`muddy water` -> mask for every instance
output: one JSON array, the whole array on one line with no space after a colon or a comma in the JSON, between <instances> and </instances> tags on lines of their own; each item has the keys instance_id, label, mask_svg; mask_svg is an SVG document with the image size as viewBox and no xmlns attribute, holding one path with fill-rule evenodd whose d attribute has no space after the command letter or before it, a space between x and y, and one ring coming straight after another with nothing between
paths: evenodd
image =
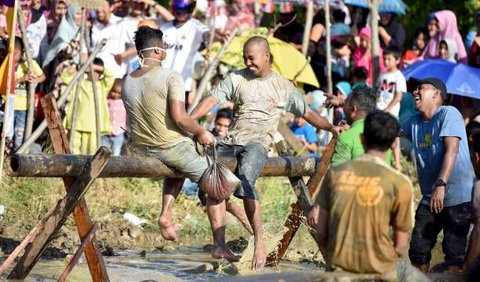
<instances>
[{"instance_id":1,"label":"muddy water","mask_svg":"<svg viewBox=\"0 0 480 282\"><path fill-rule=\"evenodd\" d=\"M232 265L223 260L215 260L211 258L209 253L204 252L202 247L188 247L190 248L176 249L171 251L138 253L139 252L129 251L118 252L119 256L109 257L104 257L106 264L108 273L111 281L205 281L239 277L252 273L242 271L241 265ZM26 281L56 281L63 271L66 265L64 258L58 260L40 260L31 272ZM312 271L322 269L312 263L299 263L299 261L287 261L281 263L278 267L265 269L262 273L275 273L281 271ZM90 281L91 279L86 262L80 262L70 274L68 281Z\"/></svg>"}]
</instances>

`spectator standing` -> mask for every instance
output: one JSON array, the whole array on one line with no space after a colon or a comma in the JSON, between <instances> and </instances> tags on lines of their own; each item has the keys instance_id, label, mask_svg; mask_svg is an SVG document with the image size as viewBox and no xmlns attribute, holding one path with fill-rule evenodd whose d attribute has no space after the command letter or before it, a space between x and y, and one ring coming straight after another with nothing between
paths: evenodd
<instances>
[{"instance_id":1,"label":"spectator standing","mask_svg":"<svg viewBox=\"0 0 480 282\"><path fill-rule=\"evenodd\" d=\"M274 33L273 36L284 41L293 45L296 49L301 50L302 46L304 26L301 25L297 20L297 15L295 12L293 2L283 2L279 4L280 15L279 22L280 20L280 25Z\"/></svg>"},{"instance_id":2,"label":"spectator standing","mask_svg":"<svg viewBox=\"0 0 480 282\"><path fill-rule=\"evenodd\" d=\"M438 233L443 230L443 251L446 261L465 255L466 239L470 224L468 216L470 206L472 187L475 180L475 176L468 149L467 138L462 116L457 109L451 106L442 106L447 94L445 84L437 78L427 78L422 80L411 78L409 82L412 87L417 113L403 123L401 127L405 137L413 143L419 181L422 194L422 199L417 208L415 219L415 224L410 245L409 254L411 263L423 271L428 271L430 267L431 251L437 240Z\"/></svg>"},{"instance_id":3,"label":"spectator standing","mask_svg":"<svg viewBox=\"0 0 480 282\"><path fill-rule=\"evenodd\" d=\"M384 49L388 47L395 47L401 50L405 47L404 46L406 36L404 28L402 24L398 23L395 19L396 15L392 13L380 13L380 18L379 25L378 29L380 42L380 46Z\"/></svg>"},{"instance_id":4,"label":"spectator standing","mask_svg":"<svg viewBox=\"0 0 480 282\"><path fill-rule=\"evenodd\" d=\"M93 48L105 38L106 39L106 44L98 54L97 57L101 58L106 66L111 70L116 78L122 78L126 72L126 66L123 62L117 63L114 56L125 52L127 41L120 22L122 18L115 16L112 12L112 4L108 1L104 1L104 7L96 9L97 16L96 20L93 24L91 34L91 48Z\"/></svg>"},{"instance_id":5,"label":"spectator standing","mask_svg":"<svg viewBox=\"0 0 480 282\"><path fill-rule=\"evenodd\" d=\"M413 188L409 179L402 174L390 168L384 161L388 149L392 146L399 131L398 121L388 113L375 111L368 114L365 120L365 127L362 137L362 142L365 148L366 154L356 159L330 169L324 179L315 203L320 206L318 218L309 224L315 224L316 234L316 240L327 264L327 270L332 271L336 270L357 273L380 274L383 281L430 281L423 274L401 258L406 251L408 244L408 233L412 225Z\"/></svg>"},{"instance_id":6,"label":"spectator standing","mask_svg":"<svg viewBox=\"0 0 480 282\"><path fill-rule=\"evenodd\" d=\"M196 54L203 42L208 42L209 36L209 28L193 17L192 16L195 5L194 1L188 0L174 0L172 4L172 11L175 19L164 24L160 28L164 35L165 48L167 53L163 66L178 71L182 76L185 82L186 108L193 100L193 96L189 95L193 88L193 61Z\"/></svg>"},{"instance_id":7,"label":"spectator standing","mask_svg":"<svg viewBox=\"0 0 480 282\"><path fill-rule=\"evenodd\" d=\"M423 53L422 56L427 59L434 58L438 58L438 48L440 43L442 39L449 38L454 40L457 46L458 53L457 54L457 59L459 62L466 63L467 61L467 55L463 41L457 27L457 20L455 15L452 11L448 10L442 10L433 14L438 23L439 31L431 36Z\"/></svg>"},{"instance_id":8,"label":"spectator standing","mask_svg":"<svg viewBox=\"0 0 480 282\"><path fill-rule=\"evenodd\" d=\"M457 62L456 57L457 59L457 47L455 41L452 40L448 38L444 38L444 39L440 41L439 48L438 52L439 58L455 63Z\"/></svg>"},{"instance_id":9,"label":"spectator standing","mask_svg":"<svg viewBox=\"0 0 480 282\"><path fill-rule=\"evenodd\" d=\"M15 37L15 43L13 55L14 59L15 76L14 109L14 118L9 120L13 123L14 134L13 138L14 144L14 150L16 150L23 144L24 134L26 123L28 106L27 99L27 82L35 85L44 81L45 77L40 67L36 61L32 59L32 69L28 69L28 62L21 59L24 54L24 47L22 39L19 37Z\"/></svg>"},{"instance_id":10,"label":"spectator standing","mask_svg":"<svg viewBox=\"0 0 480 282\"><path fill-rule=\"evenodd\" d=\"M126 127L126 111L123 102L121 98L121 92L123 81L122 79L116 79L108 95L107 100L108 107L109 111L110 121L112 125L112 131L107 135L102 135L102 145L109 147L112 151L112 156L117 156L121 155L122 148L125 138L124 131Z\"/></svg>"},{"instance_id":11,"label":"spectator standing","mask_svg":"<svg viewBox=\"0 0 480 282\"><path fill-rule=\"evenodd\" d=\"M94 66L94 73L91 73L89 68L86 69L87 79L82 80L76 87L80 87L77 109L77 116L73 117L73 106L68 107L65 123L65 128L70 131L73 119L76 119L75 137L71 145L73 154L82 154L93 155L97 150L98 146L96 136L96 117L100 120L100 126L99 130L101 134L109 134L112 130L112 126L110 120L107 102L107 96L114 83L115 79L112 72L105 67L101 59L95 58L93 62ZM99 116L95 117L95 103L93 93L92 95L93 80L95 81L98 95ZM63 80L68 84L73 77L75 69L69 71L65 71L62 75ZM76 89L72 90L73 96L70 101L75 101Z\"/></svg>"},{"instance_id":12,"label":"spectator standing","mask_svg":"<svg viewBox=\"0 0 480 282\"><path fill-rule=\"evenodd\" d=\"M359 34L360 38L360 43L355 49L353 57L354 67L363 67L367 69L369 76L368 74L367 85L373 85L373 60L371 54L371 49L372 45L371 40L371 30L369 26L362 28ZM383 51L380 47L379 51L380 57L379 59L380 71L383 72L385 71L383 56Z\"/></svg>"},{"instance_id":13,"label":"spectator standing","mask_svg":"<svg viewBox=\"0 0 480 282\"><path fill-rule=\"evenodd\" d=\"M475 17L476 29L476 35L471 46L469 55L468 60L469 65L472 66L476 67L480 67L480 12L477 12Z\"/></svg>"},{"instance_id":14,"label":"spectator standing","mask_svg":"<svg viewBox=\"0 0 480 282\"><path fill-rule=\"evenodd\" d=\"M390 113L399 120L400 104L403 94L407 91L406 80L402 73L398 68L400 62L401 54L399 48L391 47L384 51L384 63L386 67L386 71L381 73L378 80L379 91L377 95L377 109ZM394 155L394 167L399 170L401 170L401 166L400 159L401 155L399 139L397 139L393 149Z\"/></svg>"}]
</instances>

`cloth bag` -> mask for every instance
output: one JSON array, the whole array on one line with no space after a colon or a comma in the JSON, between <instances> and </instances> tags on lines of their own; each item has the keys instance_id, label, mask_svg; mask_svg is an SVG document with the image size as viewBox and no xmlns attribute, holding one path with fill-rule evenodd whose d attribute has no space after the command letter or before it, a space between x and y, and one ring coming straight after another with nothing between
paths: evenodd
<instances>
[{"instance_id":1,"label":"cloth bag","mask_svg":"<svg viewBox=\"0 0 480 282\"><path fill-rule=\"evenodd\" d=\"M209 166L205 171L200 179L198 183L201 190L207 194L209 198L213 199L219 202L229 198L234 191L242 185L241 181L224 165L218 162L217 161L217 151L214 145L211 151L211 156L207 153L206 155Z\"/></svg>"}]
</instances>

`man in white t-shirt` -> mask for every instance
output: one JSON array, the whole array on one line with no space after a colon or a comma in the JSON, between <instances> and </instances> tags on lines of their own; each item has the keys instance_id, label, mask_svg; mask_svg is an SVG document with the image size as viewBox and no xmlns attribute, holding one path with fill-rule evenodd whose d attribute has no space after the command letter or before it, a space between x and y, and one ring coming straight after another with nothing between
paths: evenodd
<instances>
[{"instance_id":1,"label":"man in white t-shirt","mask_svg":"<svg viewBox=\"0 0 480 282\"><path fill-rule=\"evenodd\" d=\"M200 47L202 43L208 39L209 32L209 28L196 19L192 18L192 13L194 9L194 3L190 0L174 0L172 4L172 9L175 19L162 25L161 29L164 35L164 40L167 52L167 56L162 65L166 68L170 68L180 72L185 82L185 88L186 96L192 90L193 80L193 62L194 56ZM188 97L190 101L192 97Z\"/></svg>"},{"instance_id":2,"label":"man in white t-shirt","mask_svg":"<svg viewBox=\"0 0 480 282\"><path fill-rule=\"evenodd\" d=\"M125 51L126 38L123 36L122 27L119 23L122 19L122 18L115 16L112 12L112 5L106 0L103 7L96 9L97 19L92 28L92 49L101 42L103 38L107 39L106 44L97 56L102 59L104 63L113 73L116 78L123 78L126 72L126 65L117 63L114 56Z\"/></svg>"}]
</instances>

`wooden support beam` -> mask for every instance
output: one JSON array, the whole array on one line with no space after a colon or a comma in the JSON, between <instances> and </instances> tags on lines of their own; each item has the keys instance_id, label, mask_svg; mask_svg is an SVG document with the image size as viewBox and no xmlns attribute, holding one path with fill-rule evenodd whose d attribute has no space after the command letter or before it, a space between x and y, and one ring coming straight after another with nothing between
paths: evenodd
<instances>
[{"instance_id":1,"label":"wooden support beam","mask_svg":"<svg viewBox=\"0 0 480 282\"><path fill-rule=\"evenodd\" d=\"M68 264L64 271L61 275L57 281L62 282L66 281L66 280L68 276L80 259L88 243L90 243L95 237L95 233L98 227L98 223L95 223L91 230L89 232L86 236L86 237L81 240L81 244L79 248Z\"/></svg>"},{"instance_id":2,"label":"wooden support beam","mask_svg":"<svg viewBox=\"0 0 480 282\"><path fill-rule=\"evenodd\" d=\"M61 155L12 155L7 158L5 164L5 170L9 176L18 177L74 177L78 176L81 170L91 157L87 155L71 155L63 154ZM158 159L150 157L130 156L112 156L106 167L101 173L100 178L124 177L163 177L180 178L184 176L181 173L168 167ZM268 158L262 172L262 176L309 176L313 174L319 160L313 157L272 157ZM227 166L230 170L234 171L238 161L232 157L227 158L220 158L217 160Z\"/></svg>"},{"instance_id":3,"label":"wooden support beam","mask_svg":"<svg viewBox=\"0 0 480 282\"><path fill-rule=\"evenodd\" d=\"M71 213L77 204L83 197L90 186L105 166L112 152L107 147L101 147L97 152L90 163L86 165L83 173L75 181L72 186L68 189L67 194L64 198L55 204L51 216L46 219L41 230L26 247L24 255L19 259L16 265L8 277L8 279L25 279L39 258L42 253L53 239L55 234L58 232L66 220L68 215Z\"/></svg>"},{"instance_id":4,"label":"wooden support beam","mask_svg":"<svg viewBox=\"0 0 480 282\"><path fill-rule=\"evenodd\" d=\"M42 99L42 105L44 109L45 118L49 131L53 145L56 154L69 154L71 153L69 144L57 106L57 102L53 95L49 94ZM94 239L88 243L85 251L85 255L87 262L93 281L109 281L108 275L100 248L99 247ZM78 203L73 212L73 216L80 238L84 238L92 228L93 224L88 211L87 205L85 200L81 199ZM63 177L63 181L67 192L74 182L76 178L72 177Z\"/></svg>"},{"instance_id":5,"label":"wooden support beam","mask_svg":"<svg viewBox=\"0 0 480 282\"><path fill-rule=\"evenodd\" d=\"M300 201L300 200L292 205L292 210L287 219L284 225L288 229L284 234L278 245L277 250L269 254L267 258L267 265L273 266L278 264L286 252L302 221L302 215L307 216L308 211L312 203L311 197L314 195L330 164L331 159L333 155L336 141L336 137L329 142L329 143L321 158L320 163L316 170L315 174L311 176L307 184L308 190L306 193L309 200L310 206L306 207L304 202ZM310 230L311 235L315 238L314 230ZM303 178L300 182L303 183ZM291 182L293 187L295 185ZM302 189L301 191L306 191Z\"/></svg>"}]
</instances>

